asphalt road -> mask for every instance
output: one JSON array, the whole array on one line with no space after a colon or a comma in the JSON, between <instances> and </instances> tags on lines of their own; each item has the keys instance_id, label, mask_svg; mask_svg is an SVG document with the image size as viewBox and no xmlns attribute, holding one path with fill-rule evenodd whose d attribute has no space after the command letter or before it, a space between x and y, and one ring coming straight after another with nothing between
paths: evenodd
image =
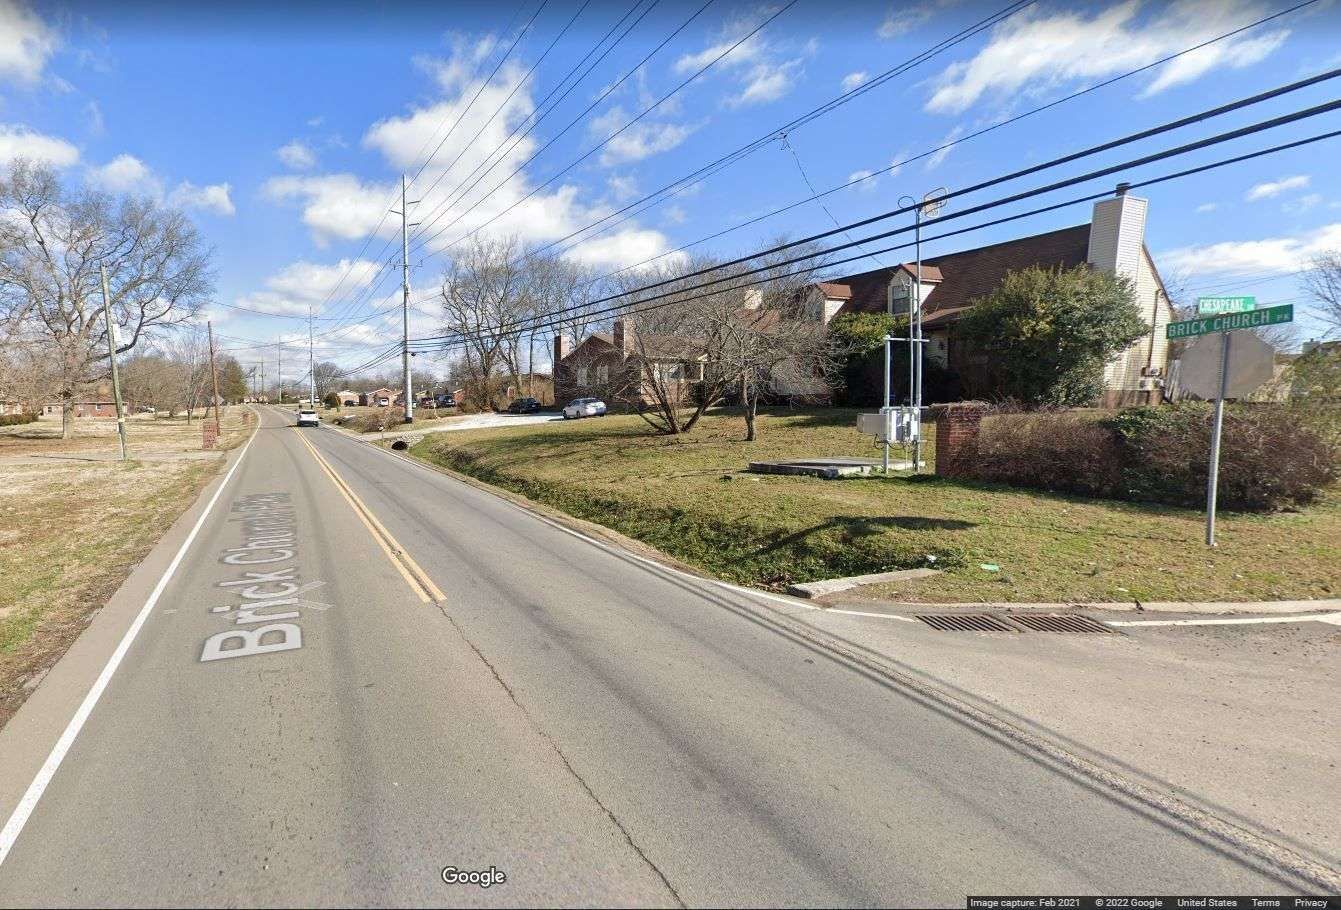
<instances>
[{"instance_id":1,"label":"asphalt road","mask_svg":"<svg viewBox=\"0 0 1341 910\"><path fill-rule=\"evenodd\" d=\"M478 489L390 456L330 429L298 430L273 409L0 867L0 905L183 904L301 905L408 904L963 905L965 894L1276 893L1298 889L1249 860L999 738L926 699L760 619L768 609L753 599L603 550ZM490 888L442 882L442 867L502 870L507 880Z\"/></svg>"}]
</instances>

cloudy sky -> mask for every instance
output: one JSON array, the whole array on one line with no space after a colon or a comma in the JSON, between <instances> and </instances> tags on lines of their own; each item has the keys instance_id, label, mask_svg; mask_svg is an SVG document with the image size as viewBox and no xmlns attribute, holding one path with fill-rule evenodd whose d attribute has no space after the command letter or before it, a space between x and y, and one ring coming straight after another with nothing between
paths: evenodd
<instances>
[{"instance_id":1,"label":"cloudy sky","mask_svg":"<svg viewBox=\"0 0 1341 910\"><path fill-rule=\"evenodd\" d=\"M550 244L603 273L638 264L756 218L692 249L741 254L779 236L809 234L893 208L900 196L975 182L1341 65L1341 8L1324 0L1155 66L1149 65L1294 5L1241 0L1106 3L1036 2L957 44L949 40L1007 6L963 0L892 3L802 0L765 5L714 0L599 0L556 3L227 4L187 13L168 3L58 3L0 0L0 163L19 155L49 161L69 183L147 194L189 211L218 255L217 331L246 364L257 359L256 343L305 339L308 305L316 307L319 354L353 367L396 337L399 271L399 180L412 176L414 333L436 330L432 293L446 257L473 235L513 235L530 244ZM1305 302L1294 273L1316 251L1341 247L1341 140L1335 140L1152 187L1147 242L1164 274L1196 293L1255 293L1262 302ZM1334 99L1339 80L1048 172L1057 179ZM1122 175L1134 181L1341 127L1336 112ZM924 245L927 256L1088 221L1089 205L1078 206ZM754 151L702 180L616 217L612 213L770 135ZM1144 66L1144 71L982 135L976 132ZM998 216L1112 187L1116 176L997 212ZM948 212L1045 182L1041 175L956 200ZM780 136L782 126L862 85L870 90ZM854 185L769 218L759 217L850 181ZM888 255L846 267L855 271L902 258Z\"/></svg>"}]
</instances>

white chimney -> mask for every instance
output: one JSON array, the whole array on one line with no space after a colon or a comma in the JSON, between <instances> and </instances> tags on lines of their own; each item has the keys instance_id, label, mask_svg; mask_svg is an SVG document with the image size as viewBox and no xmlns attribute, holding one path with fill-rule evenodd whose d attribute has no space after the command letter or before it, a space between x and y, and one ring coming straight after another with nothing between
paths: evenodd
<instances>
[{"instance_id":1,"label":"white chimney","mask_svg":"<svg viewBox=\"0 0 1341 910\"><path fill-rule=\"evenodd\" d=\"M743 308L749 310L757 310L761 308L763 300L762 295L762 289L758 288L748 288L744 290L743 301Z\"/></svg>"},{"instance_id":2,"label":"white chimney","mask_svg":"<svg viewBox=\"0 0 1341 910\"><path fill-rule=\"evenodd\" d=\"M1095 202L1090 232L1088 262L1093 266L1128 278L1133 282L1137 281L1143 249L1148 200L1127 194L1127 184L1119 184L1115 197Z\"/></svg>"}]
</instances>

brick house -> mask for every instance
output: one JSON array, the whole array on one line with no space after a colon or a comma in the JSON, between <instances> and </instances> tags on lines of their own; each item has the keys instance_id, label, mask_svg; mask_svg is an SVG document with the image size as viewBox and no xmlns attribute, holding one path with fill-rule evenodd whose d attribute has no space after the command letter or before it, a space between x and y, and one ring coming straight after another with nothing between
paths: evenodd
<instances>
[{"instance_id":1,"label":"brick house","mask_svg":"<svg viewBox=\"0 0 1341 910\"><path fill-rule=\"evenodd\" d=\"M400 394L399 390L382 387L359 395L358 401L360 405L383 407L391 406Z\"/></svg>"},{"instance_id":2,"label":"brick house","mask_svg":"<svg viewBox=\"0 0 1341 910\"><path fill-rule=\"evenodd\" d=\"M341 406L354 406L359 404L361 396L359 392L351 390L341 390L336 393Z\"/></svg>"},{"instance_id":3,"label":"brick house","mask_svg":"<svg viewBox=\"0 0 1341 910\"><path fill-rule=\"evenodd\" d=\"M972 367L965 352L955 341L954 327L975 299L985 296L999 286L1006 273L1034 266L1070 268L1084 264L1130 278L1138 307L1151 332L1112 359L1104 369L1103 407L1159 402L1168 365L1168 349L1164 329L1173 317L1172 305L1144 240L1148 201L1128 194L1121 185L1115 196L1095 203L1090 223L922 260L923 331L927 338L926 357L961 374ZM882 312L892 303L893 313L907 313L916 277L915 264L902 264L836 279L850 290L851 297L837 312Z\"/></svg>"},{"instance_id":4,"label":"brick house","mask_svg":"<svg viewBox=\"0 0 1341 910\"><path fill-rule=\"evenodd\" d=\"M654 371L670 394L688 395L691 385L703 379L707 359L691 340L668 335L644 335L635 342L632 325L622 318L613 321L611 332L595 332L571 349L570 339L562 335L555 335L553 352L555 403L561 405L576 398L594 397L603 399L609 406L636 409L652 401L652 393L646 378L647 371Z\"/></svg>"}]
</instances>

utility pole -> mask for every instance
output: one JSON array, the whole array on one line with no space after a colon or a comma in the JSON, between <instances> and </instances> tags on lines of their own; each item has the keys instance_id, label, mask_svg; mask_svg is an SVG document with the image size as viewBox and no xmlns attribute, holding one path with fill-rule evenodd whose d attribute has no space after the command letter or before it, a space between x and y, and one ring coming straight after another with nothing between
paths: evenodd
<instances>
[{"instance_id":1,"label":"utility pole","mask_svg":"<svg viewBox=\"0 0 1341 910\"><path fill-rule=\"evenodd\" d=\"M110 363L121 455L123 461L128 459L126 426L119 377L116 348L118 343L115 322L112 318L110 306L110 297L105 267L100 266L100 272L104 313L106 324Z\"/></svg>"},{"instance_id":2,"label":"utility pole","mask_svg":"<svg viewBox=\"0 0 1341 910\"><path fill-rule=\"evenodd\" d=\"M277 379L279 403L283 405L283 383L282 360L282 342L277 342Z\"/></svg>"},{"instance_id":3,"label":"utility pole","mask_svg":"<svg viewBox=\"0 0 1341 910\"><path fill-rule=\"evenodd\" d=\"M414 401L412 385L408 331L408 310L410 298L408 247L408 205L418 203L407 201L407 177L402 174L402 206L399 211L391 210L396 214L400 214L402 219L402 288L403 292L402 311L403 335L402 347L403 377L404 423L414 422Z\"/></svg>"},{"instance_id":4,"label":"utility pole","mask_svg":"<svg viewBox=\"0 0 1341 910\"><path fill-rule=\"evenodd\" d=\"M207 321L207 328L212 381L216 439L221 432L220 421L220 404L217 369L215 358L215 351L212 333L212 321Z\"/></svg>"},{"instance_id":5,"label":"utility pole","mask_svg":"<svg viewBox=\"0 0 1341 910\"><path fill-rule=\"evenodd\" d=\"M316 394L315 371L314 348L313 313L312 303L309 303L309 357L310 401L311 405L315 410L316 404Z\"/></svg>"}]
</instances>

